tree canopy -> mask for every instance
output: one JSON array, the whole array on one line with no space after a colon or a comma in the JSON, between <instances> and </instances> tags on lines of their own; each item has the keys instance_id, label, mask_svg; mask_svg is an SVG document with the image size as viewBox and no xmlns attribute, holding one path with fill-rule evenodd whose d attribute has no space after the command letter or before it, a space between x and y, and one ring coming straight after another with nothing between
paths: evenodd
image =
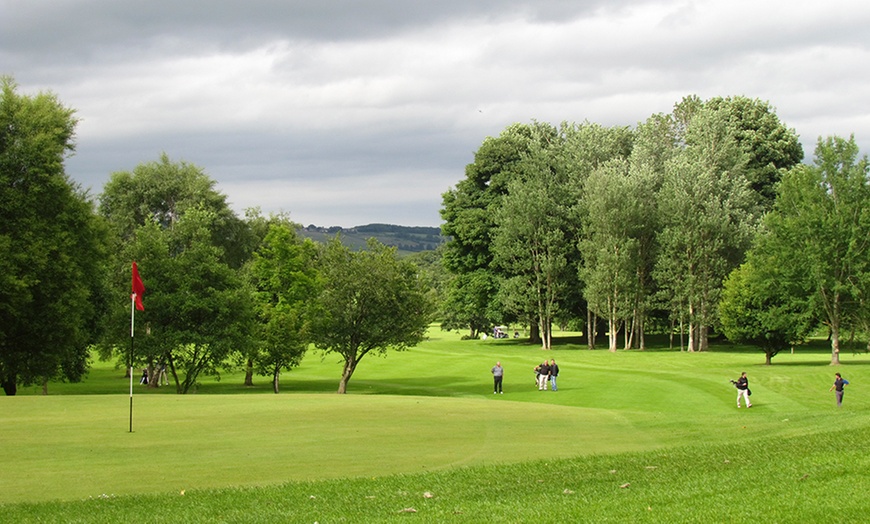
<instances>
[{"instance_id":1,"label":"tree canopy","mask_svg":"<svg viewBox=\"0 0 870 524\"><path fill-rule=\"evenodd\" d=\"M702 99L691 95L678 102L670 114L654 115L633 129L590 124L562 124L558 128L539 122L509 125L498 137L485 139L461 181L443 196L443 233L449 237L444 256L445 266L453 276L449 284L447 326L453 328L465 323L473 335L494 324L516 320L529 322L532 339L539 329L545 349L552 320L567 312L578 317L586 307L590 348L598 315L608 320L611 351L616 349L616 334L621 330L626 334L626 348L644 344L643 334L650 315L687 325L690 350L705 350L709 331L718 325L718 305L724 278L743 261L763 214L771 209L780 178L803 158L798 136L781 122L768 102L740 97Z\"/></svg>"},{"instance_id":2,"label":"tree canopy","mask_svg":"<svg viewBox=\"0 0 870 524\"><path fill-rule=\"evenodd\" d=\"M77 381L86 373L90 346L99 336L106 304L105 227L95 215L92 201L65 174L63 161L74 148L73 140L76 123L73 110L66 108L49 92L33 96L19 95L14 81L4 77L0 82L0 381L7 395L14 395L19 384L45 383L51 379Z\"/></svg>"},{"instance_id":3,"label":"tree canopy","mask_svg":"<svg viewBox=\"0 0 870 524\"><path fill-rule=\"evenodd\" d=\"M870 270L870 167L866 155L860 157L854 138L829 137L818 141L813 166L798 166L786 173L779 186L774 210L768 215L765 223L770 233L758 248L767 256L775 258L780 271L787 272L789 296L800 297L809 313L822 320L831 333L832 364L839 364L840 338L843 328L850 324L855 327L864 327Z\"/></svg>"},{"instance_id":4,"label":"tree canopy","mask_svg":"<svg viewBox=\"0 0 870 524\"><path fill-rule=\"evenodd\" d=\"M319 291L320 280L316 266L316 245L310 240L301 240L296 233L295 225L280 217L272 217L268 232L260 246L254 254L249 269L249 277L254 287L254 298L259 330L259 335L248 356L251 365L259 374L272 376L273 392L279 393L279 378L281 371L291 369L299 364L312 340L311 325L314 313L314 299Z\"/></svg>"},{"instance_id":5,"label":"tree canopy","mask_svg":"<svg viewBox=\"0 0 870 524\"><path fill-rule=\"evenodd\" d=\"M318 315L313 323L315 346L323 352L339 354L344 362L338 393L346 393L348 383L361 360L368 354L384 355L389 350L401 351L412 347L421 341L432 318L432 304L414 265L396 257L395 250L371 239L367 250L354 252L342 244L338 236L323 248L319 263L323 278L323 288L317 300Z\"/></svg>"},{"instance_id":6,"label":"tree canopy","mask_svg":"<svg viewBox=\"0 0 870 524\"><path fill-rule=\"evenodd\" d=\"M229 209L223 195L214 190L214 183L200 168L184 162L172 162L164 154L159 161L138 165L133 172L114 173L102 196L100 210L111 225L115 245L114 280L116 289L129 289L129 261L136 260L148 290L147 305L136 321L141 333L136 338L136 362L149 368L167 366L179 393L192 392L201 374L218 374L228 357L235 351L242 351L253 343L254 313L252 295L241 274L241 265L250 255L251 242L242 222ZM118 295L118 305L113 311L112 324L114 328L106 342L123 358L130 334L120 327L125 325L123 303Z\"/></svg>"}]
</instances>

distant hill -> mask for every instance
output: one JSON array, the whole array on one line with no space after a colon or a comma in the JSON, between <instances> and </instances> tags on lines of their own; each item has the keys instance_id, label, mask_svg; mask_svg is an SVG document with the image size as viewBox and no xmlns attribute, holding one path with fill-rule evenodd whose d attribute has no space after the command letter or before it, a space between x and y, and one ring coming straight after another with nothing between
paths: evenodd
<instances>
[{"instance_id":1,"label":"distant hill","mask_svg":"<svg viewBox=\"0 0 870 524\"><path fill-rule=\"evenodd\" d=\"M320 242L327 242L337 234L341 235L342 242L347 246L356 249L364 248L368 238L374 237L383 244L396 247L402 253L412 253L433 250L446 241L438 227L416 227L385 224L370 224L351 228L343 228L338 226L326 227L311 225L302 228L299 233L304 237Z\"/></svg>"}]
</instances>

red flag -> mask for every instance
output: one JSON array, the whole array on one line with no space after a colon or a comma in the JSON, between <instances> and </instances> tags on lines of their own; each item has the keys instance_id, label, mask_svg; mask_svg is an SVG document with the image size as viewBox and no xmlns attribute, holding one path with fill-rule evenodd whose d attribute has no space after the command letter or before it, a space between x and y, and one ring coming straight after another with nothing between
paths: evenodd
<instances>
[{"instance_id":1,"label":"red flag","mask_svg":"<svg viewBox=\"0 0 870 524\"><path fill-rule=\"evenodd\" d=\"M144 311L144 306L142 300L142 298L145 292L145 287L139 275L135 260L132 264L132 297L135 301L135 306L137 310Z\"/></svg>"}]
</instances>

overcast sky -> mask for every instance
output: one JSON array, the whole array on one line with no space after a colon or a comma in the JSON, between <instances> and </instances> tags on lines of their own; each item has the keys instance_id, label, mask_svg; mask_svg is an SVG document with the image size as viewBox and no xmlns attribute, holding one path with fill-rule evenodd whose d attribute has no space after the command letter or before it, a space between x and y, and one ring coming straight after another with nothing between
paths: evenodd
<instances>
[{"instance_id":1,"label":"overcast sky","mask_svg":"<svg viewBox=\"0 0 870 524\"><path fill-rule=\"evenodd\" d=\"M870 148L870 1L737 0L657 1L633 0L213 0L208 2L92 0L0 0L0 73L15 77L22 95L49 89L79 117L76 154L67 161L67 174L97 195L112 173L158 159L161 153L202 166L238 212L257 205L265 212L284 211L301 224L352 226L376 222L437 227L442 194L460 180L482 141L515 122L596 122L606 125L634 125L654 113L667 112L686 94L703 97L739 95L770 101L785 124L796 130L810 159L818 136L854 134L864 153Z\"/></svg>"}]
</instances>

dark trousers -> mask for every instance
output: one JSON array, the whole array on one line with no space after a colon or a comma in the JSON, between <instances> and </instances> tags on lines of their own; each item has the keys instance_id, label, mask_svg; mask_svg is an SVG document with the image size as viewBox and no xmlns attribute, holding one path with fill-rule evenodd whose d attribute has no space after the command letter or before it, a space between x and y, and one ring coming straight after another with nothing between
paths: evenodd
<instances>
[{"instance_id":1,"label":"dark trousers","mask_svg":"<svg viewBox=\"0 0 870 524\"><path fill-rule=\"evenodd\" d=\"M499 393L503 392L502 391L502 384L503 376L494 376L494 392Z\"/></svg>"}]
</instances>

